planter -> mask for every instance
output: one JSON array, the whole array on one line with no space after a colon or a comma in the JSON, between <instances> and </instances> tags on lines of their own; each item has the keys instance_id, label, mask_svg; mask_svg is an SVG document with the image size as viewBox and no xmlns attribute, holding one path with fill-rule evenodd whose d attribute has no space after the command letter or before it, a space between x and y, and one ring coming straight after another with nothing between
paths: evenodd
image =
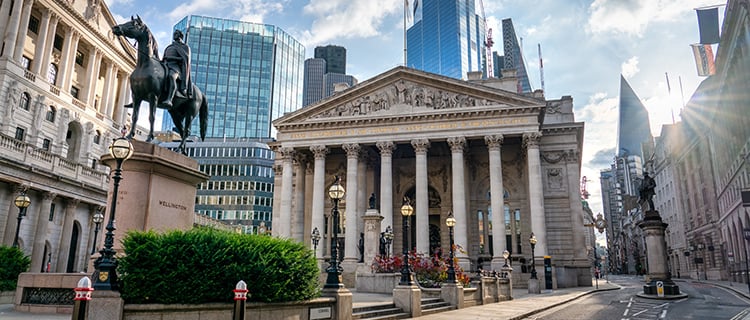
<instances>
[{"instance_id":1,"label":"planter","mask_svg":"<svg viewBox=\"0 0 750 320\"><path fill-rule=\"evenodd\" d=\"M391 294L400 281L401 273L357 273L356 286L356 291L361 292L382 293Z\"/></svg>"}]
</instances>

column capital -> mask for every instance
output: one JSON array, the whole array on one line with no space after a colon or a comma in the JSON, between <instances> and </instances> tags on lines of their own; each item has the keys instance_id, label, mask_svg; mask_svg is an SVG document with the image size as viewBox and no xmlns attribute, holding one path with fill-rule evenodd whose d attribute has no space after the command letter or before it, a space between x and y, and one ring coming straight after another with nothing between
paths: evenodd
<instances>
[{"instance_id":1,"label":"column capital","mask_svg":"<svg viewBox=\"0 0 750 320\"><path fill-rule=\"evenodd\" d=\"M315 159L325 159L326 155L329 153L329 149L324 145L314 145L309 147L309 149L313 154Z\"/></svg>"},{"instance_id":2,"label":"column capital","mask_svg":"<svg viewBox=\"0 0 750 320\"><path fill-rule=\"evenodd\" d=\"M51 201L55 199L57 197L57 193L51 192L43 192L43 200L47 201Z\"/></svg>"},{"instance_id":3,"label":"column capital","mask_svg":"<svg viewBox=\"0 0 750 320\"><path fill-rule=\"evenodd\" d=\"M447 142L451 148L452 153L453 152L463 152L464 148L466 144L466 140L465 137L461 136L456 136L458 137L448 137Z\"/></svg>"},{"instance_id":4,"label":"column capital","mask_svg":"<svg viewBox=\"0 0 750 320\"><path fill-rule=\"evenodd\" d=\"M396 148L396 145L392 142L394 141L380 141L376 142L376 147L380 150L381 156L392 156L393 152Z\"/></svg>"},{"instance_id":5,"label":"column capital","mask_svg":"<svg viewBox=\"0 0 750 320\"><path fill-rule=\"evenodd\" d=\"M300 165L307 164L309 161L309 155L307 154L302 153L298 152L295 152L293 156L293 161L294 161L296 165Z\"/></svg>"},{"instance_id":6,"label":"column capital","mask_svg":"<svg viewBox=\"0 0 750 320\"><path fill-rule=\"evenodd\" d=\"M347 154L347 158L358 158L361 148L359 144L355 143L349 143L341 145L343 146L341 148L345 150Z\"/></svg>"},{"instance_id":7,"label":"column capital","mask_svg":"<svg viewBox=\"0 0 750 320\"><path fill-rule=\"evenodd\" d=\"M78 205L80 203L80 199L69 198L66 202L66 208L69 209L75 209ZM114 195L115 198L118 195Z\"/></svg>"},{"instance_id":8,"label":"column capital","mask_svg":"<svg viewBox=\"0 0 750 320\"><path fill-rule=\"evenodd\" d=\"M280 158L283 160L292 160L295 154L295 152L294 148L290 147L281 147L276 151L280 154Z\"/></svg>"},{"instance_id":9,"label":"column capital","mask_svg":"<svg viewBox=\"0 0 750 320\"><path fill-rule=\"evenodd\" d=\"M411 144L413 147L416 153L426 153L428 148L430 147L430 141L427 139L413 139L412 141L411 139Z\"/></svg>"},{"instance_id":10,"label":"column capital","mask_svg":"<svg viewBox=\"0 0 750 320\"><path fill-rule=\"evenodd\" d=\"M542 136L542 132L528 132L523 134L523 144L525 148L538 148Z\"/></svg>"},{"instance_id":11,"label":"column capital","mask_svg":"<svg viewBox=\"0 0 750 320\"><path fill-rule=\"evenodd\" d=\"M273 166L273 168L275 175L280 176L284 173L283 172L282 165L279 165L277 164Z\"/></svg>"},{"instance_id":12,"label":"column capital","mask_svg":"<svg viewBox=\"0 0 750 320\"><path fill-rule=\"evenodd\" d=\"M484 137L485 143L488 147L489 150L498 150L502 147L501 146L504 141L504 136L501 134L498 134L494 135L488 135Z\"/></svg>"}]
</instances>

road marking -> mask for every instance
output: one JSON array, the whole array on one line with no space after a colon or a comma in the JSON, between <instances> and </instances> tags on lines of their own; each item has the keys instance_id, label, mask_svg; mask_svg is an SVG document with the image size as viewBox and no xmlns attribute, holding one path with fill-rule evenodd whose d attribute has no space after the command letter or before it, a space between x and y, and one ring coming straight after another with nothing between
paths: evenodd
<instances>
[{"instance_id":1,"label":"road marking","mask_svg":"<svg viewBox=\"0 0 750 320\"><path fill-rule=\"evenodd\" d=\"M665 310L662 310L662 312L660 316L660 319L664 319L666 316L667 312L666 308Z\"/></svg>"},{"instance_id":2,"label":"road marking","mask_svg":"<svg viewBox=\"0 0 750 320\"><path fill-rule=\"evenodd\" d=\"M649 310L647 309L645 309L638 312L633 314L633 316L637 316Z\"/></svg>"},{"instance_id":3,"label":"road marking","mask_svg":"<svg viewBox=\"0 0 750 320\"><path fill-rule=\"evenodd\" d=\"M663 307L669 304L670 303L663 303L663 304L652 307L653 308L658 308Z\"/></svg>"},{"instance_id":4,"label":"road marking","mask_svg":"<svg viewBox=\"0 0 750 320\"><path fill-rule=\"evenodd\" d=\"M631 297L627 306L627 308L630 308L633 302L633 298Z\"/></svg>"},{"instance_id":5,"label":"road marking","mask_svg":"<svg viewBox=\"0 0 750 320\"><path fill-rule=\"evenodd\" d=\"M629 311L629 309L626 309L623 314L623 316L627 316L627 315Z\"/></svg>"}]
</instances>

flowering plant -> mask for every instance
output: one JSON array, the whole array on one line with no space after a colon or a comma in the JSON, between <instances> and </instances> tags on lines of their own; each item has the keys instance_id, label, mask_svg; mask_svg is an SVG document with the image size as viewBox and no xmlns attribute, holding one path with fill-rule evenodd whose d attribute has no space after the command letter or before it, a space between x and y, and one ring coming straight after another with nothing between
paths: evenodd
<instances>
[{"instance_id":1,"label":"flowering plant","mask_svg":"<svg viewBox=\"0 0 750 320\"><path fill-rule=\"evenodd\" d=\"M449 259L443 259L437 255L431 256L426 256L422 253L417 253L415 250L408 253L409 265L417 280L422 287L433 288L438 288L447 279L447 275ZM392 257L382 256L376 256L371 266L372 271L376 273L395 273L400 272L404 260L402 256L397 255ZM468 287L470 283L469 277L457 263L456 259L454 259L454 269L456 274L456 278L464 287Z\"/></svg>"}]
</instances>

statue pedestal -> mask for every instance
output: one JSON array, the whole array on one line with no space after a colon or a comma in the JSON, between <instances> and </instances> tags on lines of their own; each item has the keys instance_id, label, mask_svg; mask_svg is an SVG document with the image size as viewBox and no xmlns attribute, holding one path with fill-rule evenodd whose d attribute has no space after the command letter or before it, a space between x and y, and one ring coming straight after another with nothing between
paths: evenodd
<instances>
[{"instance_id":1,"label":"statue pedestal","mask_svg":"<svg viewBox=\"0 0 750 320\"><path fill-rule=\"evenodd\" d=\"M644 219L637 226L642 229L645 236L646 245L648 249L647 256L647 263L649 268L647 276L647 283L644 287L644 292L636 295L644 298L661 299L678 299L688 297L685 293L680 293L679 288L672 280L667 268L667 257L666 244L664 236L668 224L663 222L658 212L654 210L650 210L645 213Z\"/></svg>"},{"instance_id":2,"label":"statue pedestal","mask_svg":"<svg viewBox=\"0 0 750 320\"><path fill-rule=\"evenodd\" d=\"M116 200L115 225L117 229L115 233L114 249L121 253L121 241L127 230L151 230L162 231L178 229L185 230L193 228L195 207L196 185L208 180L209 176L199 171L197 161L186 156L158 146L154 144L133 140L134 153L131 158L122 163L122 178ZM107 153L100 161L114 170L117 162ZM107 204L112 205L112 193L114 179L111 178ZM109 219L110 207L105 213L104 227ZM99 247L103 247L104 235L99 237Z\"/></svg>"}]
</instances>

